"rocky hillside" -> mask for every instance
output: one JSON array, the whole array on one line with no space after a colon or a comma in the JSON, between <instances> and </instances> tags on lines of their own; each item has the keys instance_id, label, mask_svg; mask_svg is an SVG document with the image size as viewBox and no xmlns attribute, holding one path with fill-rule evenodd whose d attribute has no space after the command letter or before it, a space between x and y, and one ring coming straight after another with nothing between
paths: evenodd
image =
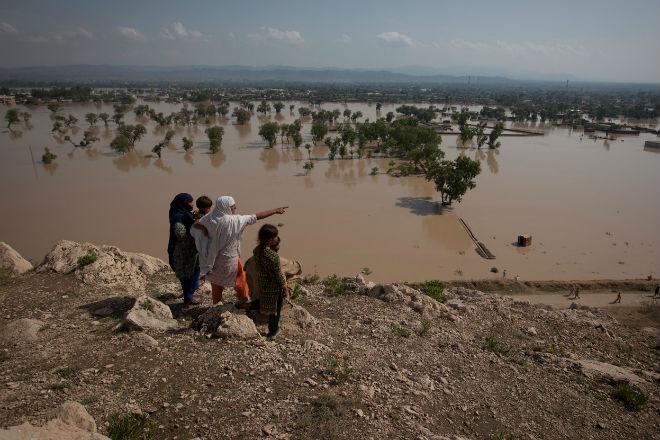
<instances>
[{"instance_id":1,"label":"rocky hillside","mask_svg":"<svg viewBox=\"0 0 660 440\"><path fill-rule=\"evenodd\" d=\"M599 310L577 305L567 309L557 309L462 287L428 286L427 292L404 285L383 285L365 282L361 277L304 282L284 314L282 332L273 340L264 339L264 320L234 308L231 293L222 306L211 307L209 295L201 291L203 305L183 308L174 276L160 260L106 246L60 242L34 271L5 245L0 248L0 381L0 439L59 438L136 438L126 435L134 427L157 439L208 439L238 438L311 439L382 438L401 439L645 439L660 438L658 306L651 303L638 311L641 325L630 326Z\"/></svg>"}]
</instances>

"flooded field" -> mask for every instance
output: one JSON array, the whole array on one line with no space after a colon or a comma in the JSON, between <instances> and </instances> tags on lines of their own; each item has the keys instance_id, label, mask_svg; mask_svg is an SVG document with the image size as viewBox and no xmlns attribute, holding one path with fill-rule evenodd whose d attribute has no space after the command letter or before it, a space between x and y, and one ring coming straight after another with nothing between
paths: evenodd
<instances>
[{"instance_id":1,"label":"flooded field","mask_svg":"<svg viewBox=\"0 0 660 440\"><path fill-rule=\"evenodd\" d=\"M51 112L44 107L30 108L33 117L27 126L22 122L0 133L0 175L4 212L0 227L0 240L7 241L25 256L37 262L59 238L117 245L123 249L166 257L167 211L172 196L180 191L214 198L227 194L235 197L240 212L248 213L283 205L291 206L287 214L272 219L282 223L282 255L300 260L306 273L353 275L367 266L376 280L385 281L498 277L505 268L509 278L519 275L521 279L577 279L645 277L660 271L660 202L660 154L643 150L644 139L658 140L655 135L621 136L615 141L589 140L582 132L540 124L525 126L546 132L542 137L502 137L500 151L457 149L456 136L444 135L442 145L449 159L464 154L482 161L482 172L474 189L450 209L441 210L433 186L419 177L396 178L385 174L390 159L328 160L325 146L314 147L315 168L306 176L302 168L308 152L285 146L267 150L257 131L263 121L291 122L299 115L288 111L288 102L281 116L253 116L250 123L239 127L228 120L216 119L225 129L221 152L209 155L205 124L177 129L172 148L164 150L162 159L150 158L151 148L163 138L166 130L128 113L124 121L145 123L149 133L138 143L135 151L123 156L112 152L108 146L115 133L112 121L107 130L100 121L96 130L101 140L88 149L76 148L64 140L56 141L51 133ZM112 105L65 105L61 114L73 114L80 120L72 138L78 142L89 125L83 120L87 112L112 114ZM496 260L482 260L458 218L465 219L478 239L496 255ZM243 243L243 257L250 256L258 226L251 227ZM532 234L533 246L521 250L513 245L518 234ZM375 106L351 104L347 107L375 120ZM51 166L39 162L45 146L59 156ZM165 114L180 109L181 105L147 103ZM194 139L195 148L187 154L181 149L183 135ZM306 142L311 142L308 122L302 127ZM338 104L326 104L325 109L345 108ZM383 105L382 116L396 107ZM379 175L369 175L373 167L379 167ZM489 272L494 265L501 273Z\"/></svg>"}]
</instances>

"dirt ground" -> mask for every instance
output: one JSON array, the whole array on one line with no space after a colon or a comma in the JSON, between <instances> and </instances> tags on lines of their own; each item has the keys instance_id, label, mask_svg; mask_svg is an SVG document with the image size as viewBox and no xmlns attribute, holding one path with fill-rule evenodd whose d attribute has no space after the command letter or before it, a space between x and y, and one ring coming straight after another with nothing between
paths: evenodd
<instances>
[{"instance_id":1,"label":"dirt ground","mask_svg":"<svg viewBox=\"0 0 660 440\"><path fill-rule=\"evenodd\" d=\"M284 331L274 339L231 340L215 339L189 328L192 320L211 305L208 296L200 307L183 308L171 274L152 277L147 293L169 305L179 325L174 331L149 332L158 345L147 343L135 332L118 332L113 329L134 301L135 292L96 288L83 284L72 275L33 273L0 282L0 327L19 318L33 318L44 322L36 341L12 340L0 343L0 428L28 421L38 425L48 420L56 406L69 399L83 403L104 434L112 412L147 412L157 427L156 439L228 439L279 438L304 439L438 439L460 435L470 439L660 439L660 382L659 305L647 300L648 291L625 291L621 305L607 305L615 296L607 290L582 290L578 308L568 309L572 302L561 293L541 292L527 285L513 296L465 291L448 295L449 318L423 316L408 303L388 302L362 294L328 294L320 283L305 286L307 292L295 300L317 320L313 328L303 331ZM638 386L650 399L640 411L630 410L612 396L615 383L578 366L580 360L592 360L619 367L641 379ZM113 311L105 318L94 317L93 311L107 306ZM499 291L511 295L508 287Z\"/></svg>"}]
</instances>

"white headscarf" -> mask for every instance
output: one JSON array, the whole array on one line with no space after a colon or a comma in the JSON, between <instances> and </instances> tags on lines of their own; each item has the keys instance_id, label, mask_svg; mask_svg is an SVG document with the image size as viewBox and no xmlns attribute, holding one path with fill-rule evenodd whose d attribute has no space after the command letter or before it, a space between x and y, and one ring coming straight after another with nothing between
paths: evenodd
<instances>
[{"instance_id":1,"label":"white headscarf","mask_svg":"<svg viewBox=\"0 0 660 440\"><path fill-rule=\"evenodd\" d=\"M200 219L200 223L207 229L210 242L206 267L200 267L200 271L202 276L209 272L213 267L218 252L222 252L237 258L240 251L240 240L243 230L247 225L256 222L256 216L236 215L232 214L231 207L235 205L234 199L229 196L222 196L217 199L215 207L211 212Z\"/></svg>"}]
</instances>

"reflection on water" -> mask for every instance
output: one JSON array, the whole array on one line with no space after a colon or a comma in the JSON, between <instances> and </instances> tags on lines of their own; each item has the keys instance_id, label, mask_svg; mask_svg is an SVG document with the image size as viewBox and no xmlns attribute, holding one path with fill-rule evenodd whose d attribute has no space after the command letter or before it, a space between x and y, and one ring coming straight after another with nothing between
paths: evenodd
<instances>
[{"instance_id":1,"label":"reflection on water","mask_svg":"<svg viewBox=\"0 0 660 440\"><path fill-rule=\"evenodd\" d=\"M145 123L148 132L132 152L119 156L108 147L117 130L113 121L90 128L83 118L89 111L113 113L112 105L97 104L65 106L61 114L77 116L78 126L64 134L52 133L53 115L43 107L31 108L32 120L0 133L0 181L7 206L26 214L0 223L0 240L8 241L32 260L41 258L55 240L63 238L111 244L164 257L167 234L166 212L172 194L184 191L213 197L232 193L246 213L284 204L292 207L282 219L283 253L300 259L308 272L317 267L320 274L353 274L368 265L374 272L374 278L385 281L455 278L458 270L466 277L490 277L492 265L527 279L555 279L646 276L660 267L660 239L655 226L660 223L660 206L654 202L660 182L660 155L646 153L643 140L656 138L650 135L630 136L611 141L585 138L584 133L539 122L515 125L546 132L542 137L503 137L500 150L477 149L469 142L464 149L455 135L444 136L442 146L448 160L462 154L482 162L482 172L474 189L450 209L441 206L433 184L420 177L394 177L386 174L391 159L327 159L328 149L322 143L310 149L314 167L308 174L302 169L309 153L286 144L267 149L257 130L263 121L293 122L302 103L294 103L297 109L267 116L253 116L250 124L238 126L229 118L210 118L208 122L226 127L221 149L217 154L208 154L207 124L164 128L128 112L125 124ZM483 261L474 251L474 246L457 219L466 219L477 236L498 258ZM87 148L75 148L64 136L77 143L88 128L101 139ZM511 244L520 233L533 234L534 244L523 253ZM176 133L158 160L150 149L162 140L171 128ZM348 108L376 120L375 106L349 103ZM38 163L45 146L59 156L50 166ZM181 104L147 103L164 114L180 110ZM309 117L303 125L303 142L311 142ZM49 214L49 228L44 228L37 213L45 209ZM194 148L187 152L182 149L184 136L194 140ZM327 110L346 108L344 104L328 103L321 107ZM245 241L253 244L257 228L249 229ZM63 206L62 197L75 197L76 203ZM119 214L138 209L140 218ZM384 104L381 115L397 107Z\"/></svg>"}]
</instances>

